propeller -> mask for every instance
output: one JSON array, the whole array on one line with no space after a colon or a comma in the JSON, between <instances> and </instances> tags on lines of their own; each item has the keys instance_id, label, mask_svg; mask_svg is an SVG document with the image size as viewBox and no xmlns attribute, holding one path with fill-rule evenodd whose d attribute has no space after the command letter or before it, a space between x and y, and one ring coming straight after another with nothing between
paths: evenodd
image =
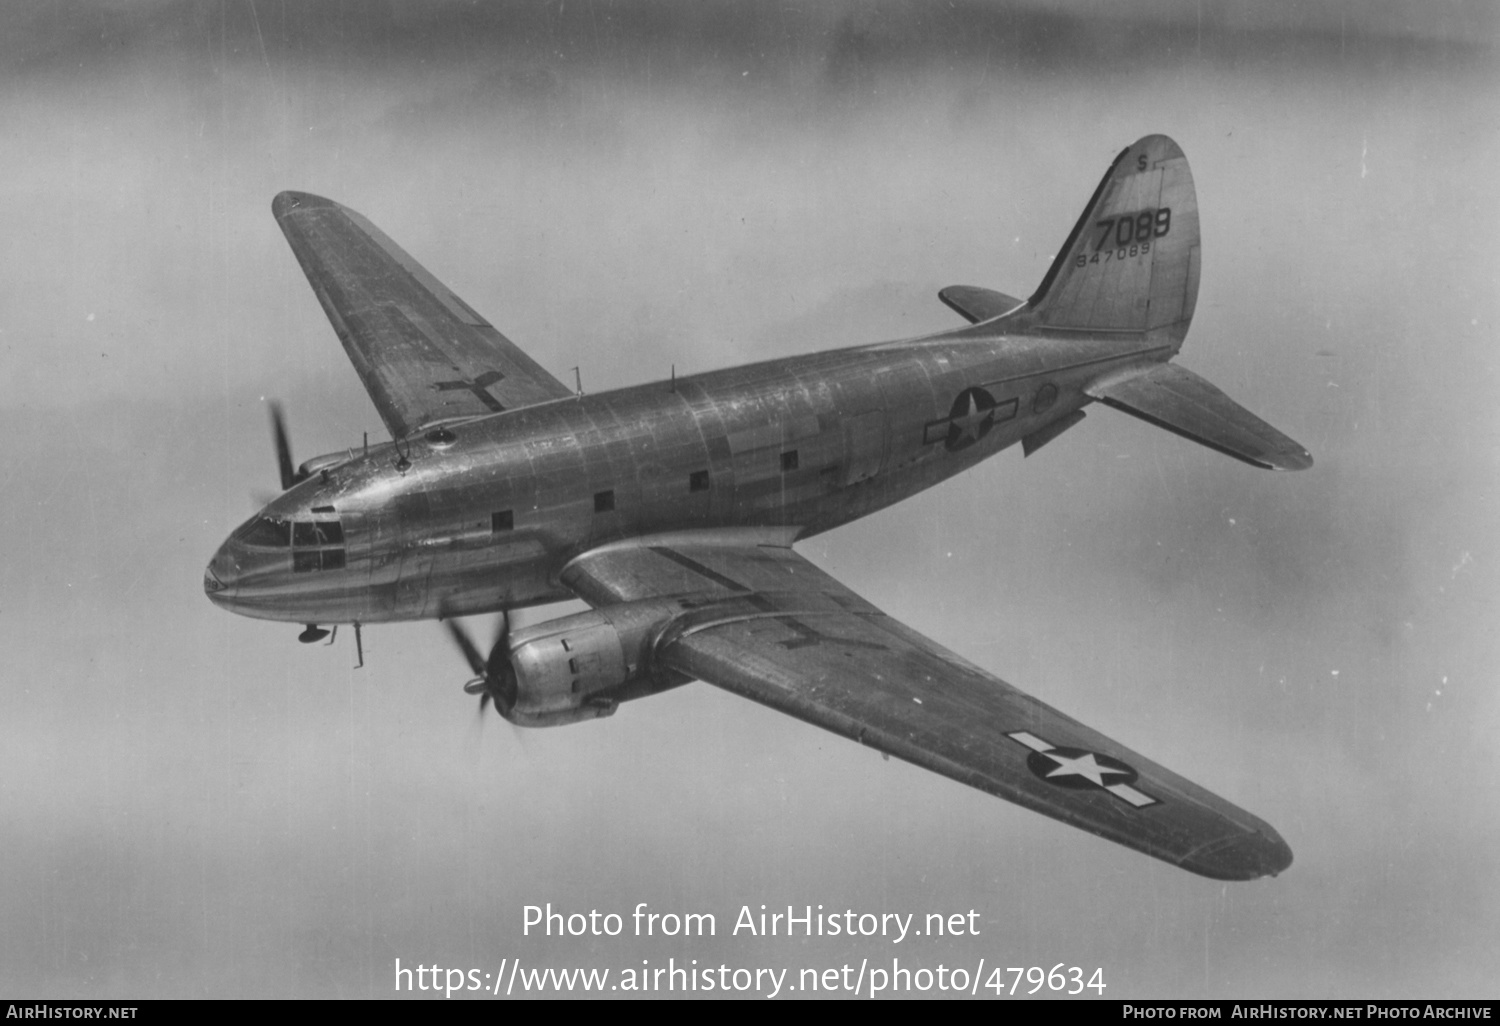
<instances>
[{"instance_id":1,"label":"propeller","mask_svg":"<svg viewBox=\"0 0 1500 1026\"><path fill-rule=\"evenodd\" d=\"M475 677L463 686L466 693L480 695L480 716L492 700L498 713L506 719L517 701L518 687L514 671L510 662L508 645L509 629L508 615L502 611L494 642L487 660L483 658L465 630L454 620L445 620L451 635L463 653Z\"/></svg>"},{"instance_id":2,"label":"propeller","mask_svg":"<svg viewBox=\"0 0 1500 1026\"><path fill-rule=\"evenodd\" d=\"M296 471L293 461L281 405L274 401L270 403L270 413L282 490L286 491L310 475Z\"/></svg>"}]
</instances>

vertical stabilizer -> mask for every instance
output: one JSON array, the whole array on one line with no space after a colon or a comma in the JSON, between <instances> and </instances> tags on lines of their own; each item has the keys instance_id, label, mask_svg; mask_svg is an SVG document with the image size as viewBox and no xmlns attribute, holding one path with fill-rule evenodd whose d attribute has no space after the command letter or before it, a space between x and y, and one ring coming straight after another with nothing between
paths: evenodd
<instances>
[{"instance_id":1,"label":"vertical stabilizer","mask_svg":"<svg viewBox=\"0 0 1500 1026\"><path fill-rule=\"evenodd\" d=\"M1035 323L1056 328L1102 331L1163 332L1179 344L1186 333L1195 306L1199 273L1199 222L1195 190L1187 161L1180 148L1167 136L1151 134L1134 143L1115 159L1027 307Z\"/></svg>"}]
</instances>

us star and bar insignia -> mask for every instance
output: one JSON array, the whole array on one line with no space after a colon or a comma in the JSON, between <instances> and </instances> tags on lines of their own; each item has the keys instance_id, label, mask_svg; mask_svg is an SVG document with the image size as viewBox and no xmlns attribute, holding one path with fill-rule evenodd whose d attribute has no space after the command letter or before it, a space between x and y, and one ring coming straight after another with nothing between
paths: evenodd
<instances>
[{"instance_id":1,"label":"us star and bar insignia","mask_svg":"<svg viewBox=\"0 0 1500 1026\"><path fill-rule=\"evenodd\" d=\"M1111 757L1081 749L1055 746L1027 731L1007 733L1010 738L1032 750L1026 764L1033 774L1050 783L1069 789L1099 788L1137 808L1158 804L1159 800L1131 786L1139 776L1131 766Z\"/></svg>"},{"instance_id":2,"label":"us star and bar insignia","mask_svg":"<svg viewBox=\"0 0 1500 1026\"><path fill-rule=\"evenodd\" d=\"M948 451L959 451L975 444L987 434L995 423L1012 419L1017 413L1018 400L1013 398L998 403L990 392L982 387L975 386L964 389L955 399L947 417L929 422L924 426L924 445L942 441Z\"/></svg>"}]
</instances>

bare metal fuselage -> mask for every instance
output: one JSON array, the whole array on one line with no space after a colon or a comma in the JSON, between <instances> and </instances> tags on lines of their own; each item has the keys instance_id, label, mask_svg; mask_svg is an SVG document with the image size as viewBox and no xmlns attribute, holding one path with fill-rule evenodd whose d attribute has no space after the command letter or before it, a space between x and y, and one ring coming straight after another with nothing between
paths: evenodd
<instances>
[{"instance_id":1,"label":"bare metal fuselage","mask_svg":"<svg viewBox=\"0 0 1500 1026\"><path fill-rule=\"evenodd\" d=\"M905 499L1027 437L1036 445L1078 419L1089 383L1133 365L1167 359L1181 341L1162 334L1001 333L983 324L927 338L819 353L536 405L468 421L361 452L292 488L261 512L262 520L339 524L336 543L298 529L293 545L259 544L244 528L225 542L210 564L204 584L214 602L251 617L307 623L367 623L473 614L573 598L557 579L566 562L589 548L620 538L692 528L791 526L801 538L830 529Z\"/></svg>"}]
</instances>

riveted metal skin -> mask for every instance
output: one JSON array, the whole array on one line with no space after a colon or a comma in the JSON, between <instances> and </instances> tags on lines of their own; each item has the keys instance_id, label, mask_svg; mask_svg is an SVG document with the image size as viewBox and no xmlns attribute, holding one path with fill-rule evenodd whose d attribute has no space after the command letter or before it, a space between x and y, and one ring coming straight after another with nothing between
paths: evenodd
<instances>
[{"instance_id":1,"label":"riveted metal skin","mask_svg":"<svg viewBox=\"0 0 1500 1026\"><path fill-rule=\"evenodd\" d=\"M448 426L451 441L376 445L295 486L261 511L260 518L294 522L314 520L313 507L332 507L343 529L344 567L296 574L290 549L252 544L237 531L212 559L206 582L211 600L246 616L302 623L373 623L483 613L573 598L557 579L563 565L585 549L620 538L680 529L792 526L802 538L839 526L916 494L1066 417L1091 401L1082 389L1103 372L1165 357L1170 349L1145 337L1127 350L1116 335L1093 340L1034 337L976 326L929 338L823 353L544 403ZM954 397L976 386L995 398L988 415L954 416ZM1037 415L1033 398L1042 388L1057 389L1057 399ZM612 491L614 508L598 513L595 496ZM693 476L705 471L709 487L693 490ZM496 515L505 513L510 527L496 530ZM797 452L793 470L781 457Z\"/></svg>"}]
</instances>

